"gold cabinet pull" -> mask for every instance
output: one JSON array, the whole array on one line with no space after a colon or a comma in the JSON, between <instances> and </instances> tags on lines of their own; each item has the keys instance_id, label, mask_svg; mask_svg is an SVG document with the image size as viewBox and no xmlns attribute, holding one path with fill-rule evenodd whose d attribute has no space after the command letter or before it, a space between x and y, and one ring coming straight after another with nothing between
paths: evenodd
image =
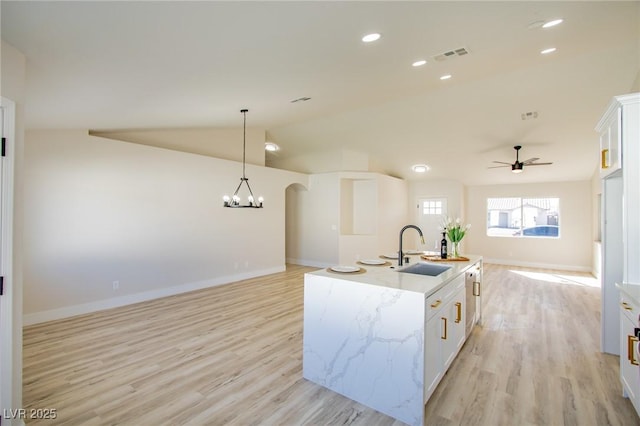
<instances>
[{"instance_id":1,"label":"gold cabinet pull","mask_svg":"<svg viewBox=\"0 0 640 426\"><path fill-rule=\"evenodd\" d=\"M473 295L476 296L480 296L480 282L476 281L474 281L473 284Z\"/></svg>"},{"instance_id":2,"label":"gold cabinet pull","mask_svg":"<svg viewBox=\"0 0 640 426\"><path fill-rule=\"evenodd\" d=\"M633 310L633 307L632 307L628 304L625 302L621 302L622 307L626 310Z\"/></svg>"},{"instance_id":3,"label":"gold cabinet pull","mask_svg":"<svg viewBox=\"0 0 640 426\"><path fill-rule=\"evenodd\" d=\"M608 162L608 154L609 150L608 149L605 149L601 150L601 167L602 169L606 169L609 167Z\"/></svg>"},{"instance_id":4,"label":"gold cabinet pull","mask_svg":"<svg viewBox=\"0 0 640 426\"><path fill-rule=\"evenodd\" d=\"M636 337L632 335L628 335L628 359L632 365L639 365L639 363L637 359L635 359L634 351L633 350L634 342L639 342L640 340Z\"/></svg>"},{"instance_id":5,"label":"gold cabinet pull","mask_svg":"<svg viewBox=\"0 0 640 426\"><path fill-rule=\"evenodd\" d=\"M441 336L442 341L447 339L447 318L443 317L440 318L444 321L443 326L443 336Z\"/></svg>"},{"instance_id":6,"label":"gold cabinet pull","mask_svg":"<svg viewBox=\"0 0 640 426\"><path fill-rule=\"evenodd\" d=\"M455 323L459 323L461 322L462 310L462 303L458 302L454 304L456 305L457 311L457 315L455 321Z\"/></svg>"},{"instance_id":7,"label":"gold cabinet pull","mask_svg":"<svg viewBox=\"0 0 640 426\"><path fill-rule=\"evenodd\" d=\"M439 299L437 300L436 301L436 302L430 305L432 308L436 308L443 302Z\"/></svg>"}]
</instances>

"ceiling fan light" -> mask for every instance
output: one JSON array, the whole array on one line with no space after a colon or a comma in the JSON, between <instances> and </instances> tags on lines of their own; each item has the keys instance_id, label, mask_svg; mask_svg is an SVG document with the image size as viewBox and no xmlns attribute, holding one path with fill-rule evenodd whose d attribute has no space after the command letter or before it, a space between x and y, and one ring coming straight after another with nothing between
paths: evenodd
<instances>
[{"instance_id":1,"label":"ceiling fan light","mask_svg":"<svg viewBox=\"0 0 640 426\"><path fill-rule=\"evenodd\" d=\"M430 168L428 165L424 164L417 164L412 166L412 170L415 172L420 173L424 173L430 170Z\"/></svg>"},{"instance_id":2,"label":"ceiling fan light","mask_svg":"<svg viewBox=\"0 0 640 426\"><path fill-rule=\"evenodd\" d=\"M515 173L522 173L523 171L523 163L519 162L515 162L517 163L512 164L512 172Z\"/></svg>"}]
</instances>

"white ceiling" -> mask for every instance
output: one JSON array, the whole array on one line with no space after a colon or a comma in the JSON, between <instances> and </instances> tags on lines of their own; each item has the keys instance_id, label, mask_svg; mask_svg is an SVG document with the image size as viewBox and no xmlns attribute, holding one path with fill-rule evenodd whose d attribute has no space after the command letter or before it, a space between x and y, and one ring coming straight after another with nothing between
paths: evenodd
<instances>
[{"instance_id":1,"label":"white ceiling","mask_svg":"<svg viewBox=\"0 0 640 426\"><path fill-rule=\"evenodd\" d=\"M22 52L27 59L26 125L30 128L136 129L190 127L228 127L241 125L240 108L248 107L248 126L265 128L270 139L281 145L278 161L310 152L342 148L368 153L373 169L409 179L457 178L469 185L576 180L590 179L597 165L597 137L593 129L612 96L629 92L640 70L640 2L398 2L185 2L15 2L1 1L2 39ZM536 156L554 165L527 168L518 176L506 169L488 169L492 160L513 162L515 144L522 144L521 160ZM432 56L464 46L472 53L438 63ZM563 24L549 29L529 28L531 23L562 17ZM415 175L409 166L425 162L433 168L426 175ZM381 32L382 39L366 45L359 38L370 32ZM522 112L537 111L538 119L522 121ZM540 49L556 46L557 52L543 57ZM410 63L423 58L429 63L416 69ZM445 82L438 78L445 72L454 76ZM304 96L312 98L306 102L290 102Z\"/></svg>"}]
</instances>

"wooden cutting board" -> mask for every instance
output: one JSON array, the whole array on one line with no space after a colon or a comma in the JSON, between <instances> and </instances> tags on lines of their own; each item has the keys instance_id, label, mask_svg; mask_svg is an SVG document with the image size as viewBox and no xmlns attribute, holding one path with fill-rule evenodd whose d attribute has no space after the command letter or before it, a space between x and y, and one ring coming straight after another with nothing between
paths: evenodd
<instances>
[{"instance_id":1,"label":"wooden cutting board","mask_svg":"<svg viewBox=\"0 0 640 426\"><path fill-rule=\"evenodd\" d=\"M462 256L455 258L451 258L443 259L439 256L433 256L421 255L420 257L425 260L429 261L438 262L461 261L468 261L471 259Z\"/></svg>"}]
</instances>

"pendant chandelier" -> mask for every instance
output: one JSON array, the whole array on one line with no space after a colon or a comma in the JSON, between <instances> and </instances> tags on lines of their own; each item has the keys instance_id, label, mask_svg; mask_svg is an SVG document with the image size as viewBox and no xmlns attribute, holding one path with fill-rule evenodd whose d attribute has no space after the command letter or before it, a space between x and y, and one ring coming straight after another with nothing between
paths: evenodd
<instances>
[{"instance_id":1,"label":"pendant chandelier","mask_svg":"<svg viewBox=\"0 0 640 426\"><path fill-rule=\"evenodd\" d=\"M245 172L246 166L246 114L249 109L242 109L240 112L244 115L243 134L243 159L242 163L243 167L242 177L240 179L240 183L233 194L231 198L227 195L223 196L224 207L233 208L263 208L263 197L259 196L256 203L253 193L249 184L249 180L246 176ZM240 204L241 200L238 192L245 183L249 193L247 204Z\"/></svg>"}]
</instances>

